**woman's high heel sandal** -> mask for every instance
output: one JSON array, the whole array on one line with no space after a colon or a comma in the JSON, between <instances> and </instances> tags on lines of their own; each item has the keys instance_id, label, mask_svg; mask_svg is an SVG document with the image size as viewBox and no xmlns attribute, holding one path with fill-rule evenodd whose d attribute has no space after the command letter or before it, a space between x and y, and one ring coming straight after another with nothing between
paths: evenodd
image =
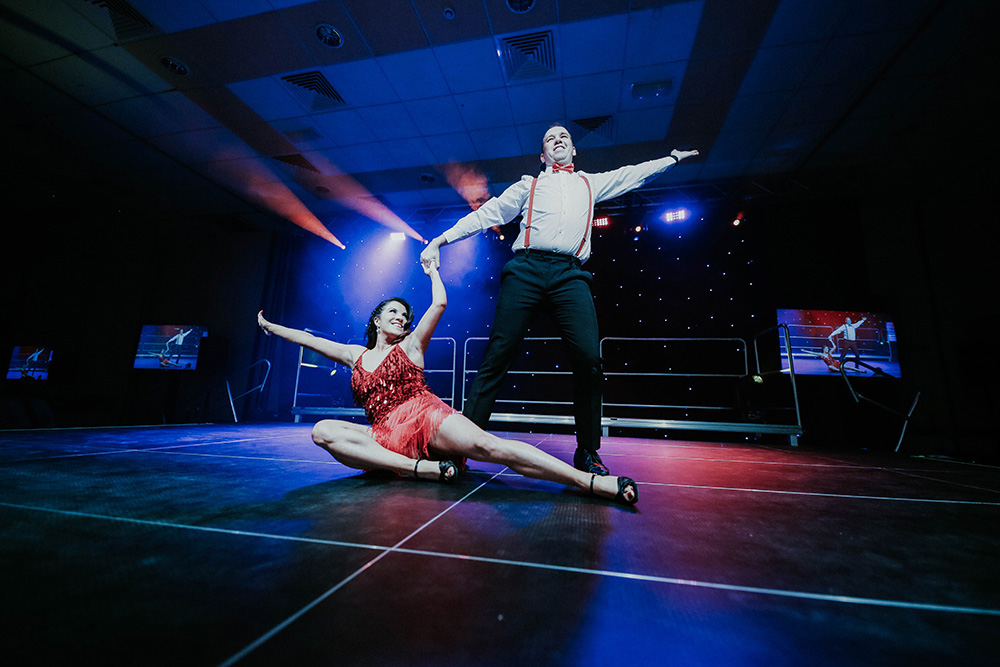
<instances>
[{"instance_id":1,"label":"woman's high heel sandal","mask_svg":"<svg viewBox=\"0 0 1000 667\"><path fill-rule=\"evenodd\" d=\"M618 476L618 490L614 500L627 505L636 505L638 498L638 487L636 483L633 479L626 477ZM596 495L594 492L594 482L597 475L592 473L590 488L591 495ZM626 498L625 493L630 486L632 490L632 499Z\"/></svg>"},{"instance_id":2,"label":"woman's high heel sandal","mask_svg":"<svg viewBox=\"0 0 1000 667\"><path fill-rule=\"evenodd\" d=\"M439 469L439 476L438 481L445 483L452 483L457 479L458 471L456 464L449 460L445 461L441 461L438 463ZM419 458L414 467L414 477L419 480L418 469L420 461L428 459Z\"/></svg>"}]
</instances>

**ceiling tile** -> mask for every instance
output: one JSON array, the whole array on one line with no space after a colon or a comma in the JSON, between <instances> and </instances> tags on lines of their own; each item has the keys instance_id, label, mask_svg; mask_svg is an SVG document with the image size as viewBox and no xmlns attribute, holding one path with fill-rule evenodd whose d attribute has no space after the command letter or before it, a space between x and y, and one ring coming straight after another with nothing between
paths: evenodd
<instances>
[{"instance_id":1,"label":"ceiling tile","mask_svg":"<svg viewBox=\"0 0 1000 667\"><path fill-rule=\"evenodd\" d=\"M401 168L406 168L434 164L436 160L427 140L421 137L416 137L383 142L383 145L394 161Z\"/></svg>"},{"instance_id":2,"label":"ceiling tile","mask_svg":"<svg viewBox=\"0 0 1000 667\"><path fill-rule=\"evenodd\" d=\"M453 98L449 96L443 96L434 98L408 101L406 105L412 120L422 134L426 136L447 134L464 129L464 123Z\"/></svg>"},{"instance_id":3,"label":"ceiling tile","mask_svg":"<svg viewBox=\"0 0 1000 667\"><path fill-rule=\"evenodd\" d=\"M826 124L812 123L793 126L780 126L775 128L767 138L762 147L758 158L763 158L763 162L770 162L772 167L779 161L789 159L799 160L805 157L819 139L823 137L829 129Z\"/></svg>"},{"instance_id":4,"label":"ceiling tile","mask_svg":"<svg viewBox=\"0 0 1000 667\"><path fill-rule=\"evenodd\" d=\"M105 145L87 151L90 158L96 162L104 165L110 170L116 172L139 172L151 170L157 170L177 165L176 161L148 143L140 140L128 141Z\"/></svg>"},{"instance_id":5,"label":"ceiling tile","mask_svg":"<svg viewBox=\"0 0 1000 667\"><path fill-rule=\"evenodd\" d=\"M59 138L70 145L74 145L86 148L104 145L115 142L131 141L134 137L125 130L90 109L76 109L50 117L47 124L51 135Z\"/></svg>"},{"instance_id":6,"label":"ceiling tile","mask_svg":"<svg viewBox=\"0 0 1000 667\"><path fill-rule=\"evenodd\" d=\"M553 123L564 122L566 117L563 85L561 80L553 79L535 83L525 83L508 86L507 91L515 124L549 121Z\"/></svg>"},{"instance_id":7,"label":"ceiling tile","mask_svg":"<svg viewBox=\"0 0 1000 667\"><path fill-rule=\"evenodd\" d=\"M425 34L410 0L380 0L376 3L369 0L340 0L360 31L367 45L376 56L392 53L424 48L429 45Z\"/></svg>"},{"instance_id":8,"label":"ceiling tile","mask_svg":"<svg viewBox=\"0 0 1000 667\"><path fill-rule=\"evenodd\" d=\"M785 113L794 97L792 92L776 92L757 95L739 96L733 102L720 133L768 132L778 123Z\"/></svg>"},{"instance_id":9,"label":"ceiling tile","mask_svg":"<svg viewBox=\"0 0 1000 667\"><path fill-rule=\"evenodd\" d=\"M423 26L432 44L442 44L469 40L490 35L490 26L482 0L449 0L446 4L439 0L413 0ZM452 18L446 18L444 13L445 7L453 11Z\"/></svg>"},{"instance_id":10,"label":"ceiling tile","mask_svg":"<svg viewBox=\"0 0 1000 667\"><path fill-rule=\"evenodd\" d=\"M356 111L366 123L377 139L381 141L414 137L419 134L406 109L401 103L361 108Z\"/></svg>"},{"instance_id":11,"label":"ceiling tile","mask_svg":"<svg viewBox=\"0 0 1000 667\"><path fill-rule=\"evenodd\" d=\"M559 28L559 59L556 67L565 76L577 76L623 69L624 63L624 51L621 46L625 41L628 24L627 16L622 15L593 20L562 24Z\"/></svg>"},{"instance_id":12,"label":"ceiling tile","mask_svg":"<svg viewBox=\"0 0 1000 667\"><path fill-rule=\"evenodd\" d=\"M300 117L271 121L268 126L282 135L293 145L301 151L314 150L329 147L335 143L328 137L324 136L319 127L310 116L300 116Z\"/></svg>"},{"instance_id":13,"label":"ceiling tile","mask_svg":"<svg viewBox=\"0 0 1000 667\"><path fill-rule=\"evenodd\" d=\"M183 163L201 163L257 157L257 153L228 130L219 128L186 132L149 138L149 141L168 155Z\"/></svg>"},{"instance_id":14,"label":"ceiling tile","mask_svg":"<svg viewBox=\"0 0 1000 667\"><path fill-rule=\"evenodd\" d=\"M13 120L37 119L79 107L80 104L48 83L22 69L17 69L0 73L0 96L4 101L3 113Z\"/></svg>"},{"instance_id":15,"label":"ceiling tile","mask_svg":"<svg viewBox=\"0 0 1000 667\"><path fill-rule=\"evenodd\" d=\"M248 80L229 84L225 86L264 120L272 120L297 116L303 114L303 109L299 102L291 95L281 81L273 77Z\"/></svg>"},{"instance_id":16,"label":"ceiling tile","mask_svg":"<svg viewBox=\"0 0 1000 667\"><path fill-rule=\"evenodd\" d=\"M432 50L424 50L408 53L383 56L377 60L387 78L395 90L401 100L420 99L445 95L451 92Z\"/></svg>"},{"instance_id":17,"label":"ceiling tile","mask_svg":"<svg viewBox=\"0 0 1000 667\"><path fill-rule=\"evenodd\" d=\"M217 21L228 21L273 11L273 7L268 0L198 0L204 6Z\"/></svg>"},{"instance_id":18,"label":"ceiling tile","mask_svg":"<svg viewBox=\"0 0 1000 667\"><path fill-rule=\"evenodd\" d=\"M516 128L521 147L521 154L531 158L527 163L525 168L529 167L534 168L535 164L535 156L541 155L542 143L542 139L544 135L553 123L548 121L541 122L518 124ZM568 123L568 119L559 119L555 122Z\"/></svg>"},{"instance_id":19,"label":"ceiling tile","mask_svg":"<svg viewBox=\"0 0 1000 667\"><path fill-rule=\"evenodd\" d=\"M314 57L302 42L302 38L310 35L298 35L293 28L278 13L261 14L227 22L218 26L217 30L238 50L239 57L254 61L261 75L273 75L295 70L315 67Z\"/></svg>"},{"instance_id":20,"label":"ceiling tile","mask_svg":"<svg viewBox=\"0 0 1000 667\"><path fill-rule=\"evenodd\" d=\"M736 131L720 133L707 155L702 156L705 166L714 168L725 167L731 168L735 166L740 171L746 168L753 157L760 151L771 131L740 132Z\"/></svg>"},{"instance_id":21,"label":"ceiling tile","mask_svg":"<svg viewBox=\"0 0 1000 667\"><path fill-rule=\"evenodd\" d=\"M937 3L936 0L854 0L838 25L836 35L842 35L908 29L920 22Z\"/></svg>"},{"instance_id":22,"label":"ceiling tile","mask_svg":"<svg viewBox=\"0 0 1000 667\"><path fill-rule=\"evenodd\" d=\"M636 67L687 59L691 53L704 3L700 1L683 3L629 13L627 40L625 44L625 67Z\"/></svg>"},{"instance_id":23,"label":"ceiling tile","mask_svg":"<svg viewBox=\"0 0 1000 667\"><path fill-rule=\"evenodd\" d=\"M320 2L310 2L282 10L280 15L304 46L312 55L317 65L323 65L347 62L371 57L371 51L351 19L340 4L334 0L327 0ZM316 35L316 27L321 24L331 26L343 37L343 43L338 47L332 48L322 43Z\"/></svg>"},{"instance_id":24,"label":"ceiling tile","mask_svg":"<svg viewBox=\"0 0 1000 667\"><path fill-rule=\"evenodd\" d=\"M371 60L359 60L353 62L328 66L321 70L348 104L357 107L397 102L399 98L378 64Z\"/></svg>"},{"instance_id":25,"label":"ceiling tile","mask_svg":"<svg viewBox=\"0 0 1000 667\"><path fill-rule=\"evenodd\" d=\"M219 24L213 24L170 35L171 52L158 54L179 58L192 72L183 78L193 81L195 76L200 79L196 85L216 85L265 76L275 72L263 69L248 52L254 47L244 44L241 34L231 31Z\"/></svg>"},{"instance_id":26,"label":"ceiling tile","mask_svg":"<svg viewBox=\"0 0 1000 667\"><path fill-rule=\"evenodd\" d=\"M506 126L494 128L470 131L471 138L480 158L484 160L518 156L522 155L520 144L517 134L513 127Z\"/></svg>"},{"instance_id":27,"label":"ceiling tile","mask_svg":"<svg viewBox=\"0 0 1000 667\"><path fill-rule=\"evenodd\" d=\"M72 56L33 67L31 71L63 92L85 104L97 105L141 95L169 90L170 86L121 48L109 47L77 56Z\"/></svg>"},{"instance_id":28,"label":"ceiling tile","mask_svg":"<svg viewBox=\"0 0 1000 667\"><path fill-rule=\"evenodd\" d=\"M458 206L466 203L453 188L429 188L421 193L426 201L429 205L444 206Z\"/></svg>"},{"instance_id":29,"label":"ceiling tile","mask_svg":"<svg viewBox=\"0 0 1000 667\"><path fill-rule=\"evenodd\" d=\"M740 96L773 91L790 90L800 85L817 62L826 43L816 41L769 48L763 48L758 51L745 76L739 91Z\"/></svg>"},{"instance_id":30,"label":"ceiling tile","mask_svg":"<svg viewBox=\"0 0 1000 667\"><path fill-rule=\"evenodd\" d=\"M482 39L473 41L436 47L434 51L450 90L454 93L459 93L501 87L504 83L496 47L492 39Z\"/></svg>"},{"instance_id":31,"label":"ceiling tile","mask_svg":"<svg viewBox=\"0 0 1000 667\"><path fill-rule=\"evenodd\" d=\"M775 11L761 44L762 48L828 39L832 36L853 0L832 0L821 2L813 0L782 0Z\"/></svg>"},{"instance_id":32,"label":"ceiling tile","mask_svg":"<svg viewBox=\"0 0 1000 667\"><path fill-rule=\"evenodd\" d=\"M675 105L683 84L686 71L684 61L672 63L667 63L625 70L623 77L620 95L620 106L621 110L642 109L660 106ZM662 94L651 97L635 98L633 86L652 85L666 82L670 86L664 86L665 90Z\"/></svg>"},{"instance_id":33,"label":"ceiling tile","mask_svg":"<svg viewBox=\"0 0 1000 667\"><path fill-rule=\"evenodd\" d=\"M159 94L133 98L100 106L100 112L126 128L138 137L147 137L184 131L202 129L218 126L219 122L178 91L170 91Z\"/></svg>"},{"instance_id":34,"label":"ceiling tile","mask_svg":"<svg viewBox=\"0 0 1000 667\"><path fill-rule=\"evenodd\" d=\"M609 15L624 14L629 10L630 0L558 0L558 11L559 19L563 22L576 21Z\"/></svg>"},{"instance_id":35,"label":"ceiling tile","mask_svg":"<svg viewBox=\"0 0 1000 667\"><path fill-rule=\"evenodd\" d=\"M366 144L356 144L348 146L343 146L338 149L338 155L345 157L349 163L353 165L352 172L359 172L380 171L398 166L381 143L368 143Z\"/></svg>"},{"instance_id":36,"label":"ceiling tile","mask_svg":"<svg viewBox=\"0 0 1000 667\"><path fill-rule=\"evenodd\" d=\"M665 138L673 112L673 107L657 107L659 108L624 111L615 116L615 135L616 143L623 144L651 141L661 141Z\"/></svg>"},{"instance_id":37,"label":"ceiling tile","mask_svg":"<svg viewBox=\"0 0 1000 667\"><path fill-rule=\"evenodd\" d=\"M489 128L513 124L512 116L505 89L495 89L455 95L455 102L468 130Z\"/></svg>"},{"instance_id":38,"label":"ceiling tile","mask_svg":"<svg viewBox=\"0 0 1000 667\"><path fill-rule=\"evenodd\" d=\"M430 147L436 158L436 163L441 164L453 162L466 162L478 160L478 154L467 132L461 132L427 138Z\"/></svg>"},{"instance_id":39,"label":"ceiling tile","mask_svg":"<svg viewBox=\"0 0 1000 667\"><path fill-rule=\"evenodd\" d=\"M605 115L612 115L617 113L621 95L622 75L621 71L565 79L564 84L565 103L568 120Z\"/></svg>"},{"instance_id":40,"label":"ceiling tile","mask_svg":"<svg viewBox=\"0 0 1000 667\"><path fill-rule=\"evenodd\" d=\"M839 118L858 93L860 85L856 83L847 84L804 88L795 93L780 121L781 125L802 125L820 122L829 124Z\"/></svg>"},{"instance_id":41,"label":"ceiling tile","mask_svg":"<svg viewBox=\"0 0 1000 667\"><path fill-rule=\"evenodd\" d=\"M0 15L0 54L20 65L26 67L68 56L74 53L112 46L113 40L80 14L72 10L66 5L25 0L19 0L13 3L4 2L5 7Z\"/></svg>"},{"instance_id":42,"label":"ceiling tile","mask_svg":"<svg viewBox=\"0 0 1000 667\"><path fill-rule=\"evenodd\" d=\"M866 79L878 73L886 63L890 55L898 48L902 35L898 33L879 33L833 39L829 42L804 82L805 86L813 86Z\"/></svg>"},{"instance_id":43,"label":"ceiling tile","mask_svg":"<svg viewBox=\"0 0 1000 667\"><path fill-rule=\"evenodd\" d=\"M312 116L313 120L323 135L328 138L333 145L346 145L370 142L376 139L374 135L356 111L352 109L346 109Z\"/></svg>"},{"instance_id":44,"label":"ceiling tile","mask_svg":"<svg viewBox=\"0 0 1000 667\"><path fill-rule=\"evenodd\" d=\"M483 0L489 15L489 19L495 35L534 30L542 26L554 24L558 21L557 3L550 0L536 0L530 10L522 13L518 13L511 10L506 0Z\"/></svg>"},{"instance_id":45,"label":"ceiling tile","mask_svg":"<svg viewBox=\"0 0 1000 667\"><path fill-rule=\"evenodd\" d=\"M197 0L171 0L171 2L162 2L162 0L129 0L130 4L149 20L166 33L172 33L217 23L217 19Z\"/></svg>"}]
</instances>

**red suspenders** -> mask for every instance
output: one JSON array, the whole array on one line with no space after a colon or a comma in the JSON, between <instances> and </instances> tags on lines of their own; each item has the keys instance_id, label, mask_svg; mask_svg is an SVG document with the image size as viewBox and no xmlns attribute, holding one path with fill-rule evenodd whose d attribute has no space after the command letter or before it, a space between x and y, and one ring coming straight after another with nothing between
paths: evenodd
<instances>
[{"instance_id":1,"label":"red suspenders","mask_svg":"<svg viewBox=\"0 0 1000 667\"><path fill-rule=\"evenodd\" d=\"M579 174L587 186L589 202L587 223L584 235L580 245L575 254L578 258L582 251L588 238L592 226L593 210L593 193L588 179L583 174ZM533 180L530 190L528 206L528 211L526 223L525 240L524 244L526 249L530 246L530 234L533 209L533 199L538 180L537 175Z\"/></svg>"}]
</instances>

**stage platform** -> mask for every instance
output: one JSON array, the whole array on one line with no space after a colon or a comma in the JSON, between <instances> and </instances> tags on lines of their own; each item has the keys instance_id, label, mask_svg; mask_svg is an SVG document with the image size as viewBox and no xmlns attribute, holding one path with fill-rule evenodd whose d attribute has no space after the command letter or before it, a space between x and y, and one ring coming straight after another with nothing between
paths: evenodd
<instances>
[{"instance_id":1,"label":"stage platform","mask_svg":"<svg viewBox=\"0 0 1000 667\"><path fill-rule=\"evenodd\" d=\"M470 665L994 665L1000 660L1000 469L960 462L857 451L812 451L808 448L607 437L601 452L613 472L633 476L640 484L640 502L634 510L584 496L559 485L524 478L501 467L477 463L453 486L348 470L311 443L309 424L244 424L0 432L0 580L4 663L11 665ZM568 435L512 433L564 460L571 459L575 441Z\"/></svg>"}]
</instances>

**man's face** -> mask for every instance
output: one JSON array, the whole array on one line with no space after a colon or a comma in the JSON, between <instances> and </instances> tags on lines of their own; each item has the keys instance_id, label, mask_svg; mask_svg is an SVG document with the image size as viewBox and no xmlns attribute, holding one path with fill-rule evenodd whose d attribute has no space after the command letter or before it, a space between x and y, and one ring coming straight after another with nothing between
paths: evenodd
<instances>
[{"instance_id":1,"label":"man's face","mask_svg":"<svg viewBox=\"0 0 1000 667\"><path fill-rule=\"evenodd\" d=\"M558 126L554 126L547 131L543 138L543 150L541 156L541 161L550 164L556 163L561 164L569 164L576 155L576 151L569 133L564 127Z\"/></svg>"},{"instance_id":2,"label":"man's face","mask_svg":"<svg viewBox=\"0 0 1000 667\"><path fill-rule=\"evenodd\" d=\"M846 324L851 326L852 322L851 318L846 318Z\"/></svg>"}]
</instances>

